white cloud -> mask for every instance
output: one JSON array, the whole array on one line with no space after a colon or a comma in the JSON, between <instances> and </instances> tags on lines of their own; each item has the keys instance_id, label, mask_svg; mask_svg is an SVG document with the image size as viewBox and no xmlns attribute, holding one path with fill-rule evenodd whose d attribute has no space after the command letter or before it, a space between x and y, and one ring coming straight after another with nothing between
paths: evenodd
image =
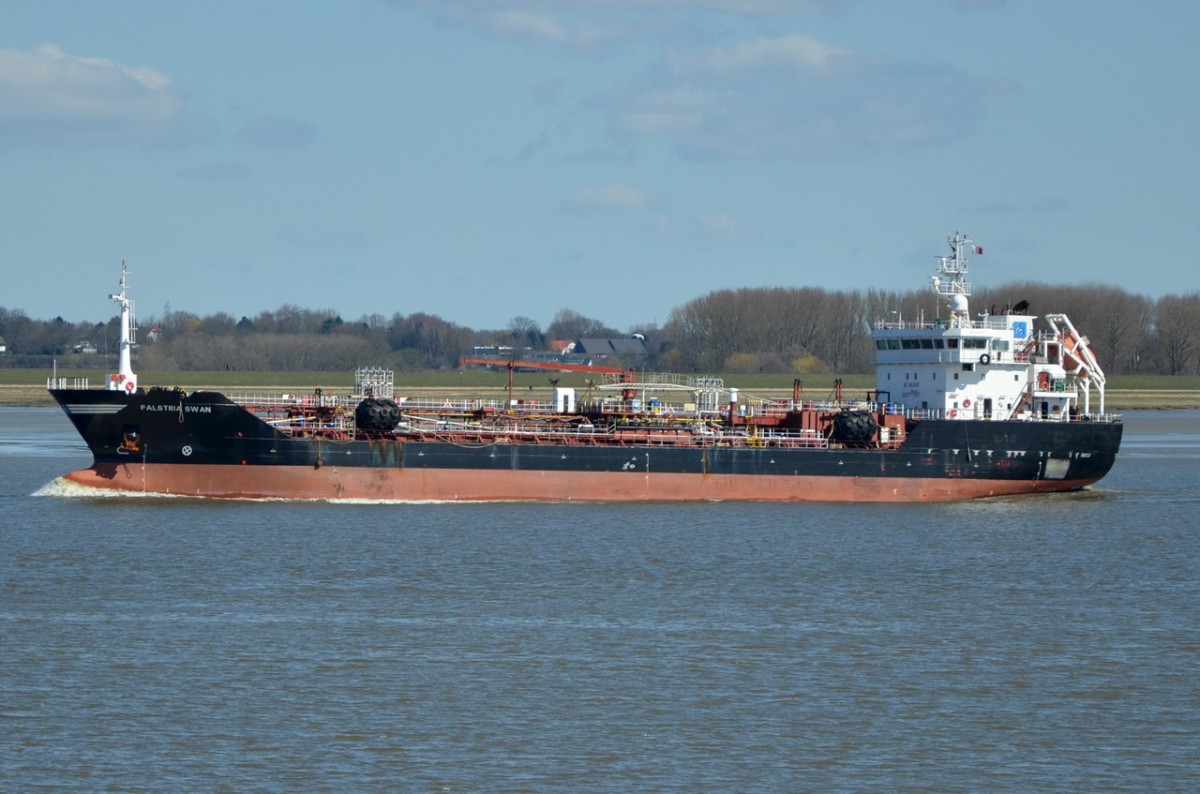
<instances>
[{"instance_id":1,"label":"white cloud","mask_svg":"<svg viewBox=\"0 0 1200 794\"><path fill-rule=\"evenodd\" d=\"M583 54L590 54L601 50L612 42L628 37L628 30L622 25L588 18L567 20L551 14L512 9L483 12L468 18L472 26L498 38L514 40L524 44L547 45Z\"/></svg>"},{"instance_id":2,"label":"white cloud","mask_svg":"<svg viewBox=\"0 0 1200 794\"><path fill-rule=\"evenodd\" d=\"M698 129L711 114L720 112L721 101L718 94L710 90L687 85L678 84L649 90L633 97L620 111L617 117L618 123L623 130L636 135L683 135L691 133Z\"/></svg>"},{"instance_id":3,"label":"white cloud","mask_svg":"<svg viewBox=\"0 0 1200 794\"><path fill-rule=\"evenodd\" d=\"M663 215L655 219L652 228L654 234L674 244L697 245L730 244L746 242L749 232L740 221L731 214L721 211L686 216L682 215Z\"/></svg>"},{"instance_id":4,"label":"white cloud","mask_svg":"<svg viewBox=\"0 0 1200 794\"><path fill-rule=\"evenodd\" d=\"M715 12L738 16L783 15L823 15L839 13L856 0L572 0L568 5L559 0L504 0L503 5L507 9L522 10L537 9L547 13L564 10L565 6L575 11L588 11L596 13L619 11L649 12L660 11L681 11L686 13ZM393 6L420 5L444 11L449 8L462 12L491 9L500 4L495 0L403 0L388 0ZM990 0L995 3L1004 0Z\"/></svg>"},{"instance_id":5,"label":"white cloud","mask_svg":"<svg viewBox=\"0 0 1200 794\"><path fill-rule=\"evenodd\" d=\"M630 156L647 140L664 141L684 157L696 160L795 160L822 161L866 157L940 144L970 135L983 114L984 100L1011 89L970 75L951 63L904 61L793 31L729 42L731 33L768 21L785 31L802 17L846 12L860 0L574 0L569 3L553 0L394 0L394 4L422 6L449 24L467 27L492 38L542 47L570 55L595 56L629 44L629 57L642 57L649 48L660 48L656 62L586 104L606 116L611 146L590 148L609 156ZM721 46L685 45L707 38L722 40ZM976 7L1000 0L962 0Z\"/></svg>"},{"instance_id":6,"label":"white cloud","mask_svg":"<svg viewBox=\"0 0 1200 794\"><path fill-rule=\"evenodd\" d=\"M856 0L572 0L568 3L556 0L391 0L393 6L423 6L444 23L472 29L488 37L528 45L549 47L588 58L618 45L660 34L667 30L693 26L697 15L707 13L725 17L758 17L767 16L792 17L837 14Z\"/></svg>"},{"instance_id":7,"label":"white cloud","mask_svg":"<svg viewBox=\"0 0 1200 794\"><path fill-rule=\"evenodd\" d=\"M772 38L764 38L740 43L732 47L716 48L697 55L672 54L667 56L666 62L672 72L682 75L708 75L727 78L768 70L797 69L807 71L827 71L836 59L854 56L853 51L804 35L792 34Z\"/></svg>"},{"instance_id":8,"label":"white cloud","mask_svg":"<svg viewBox=\"0 0 1200 794\"><path fill-rule=\"evenodd\" d=\"M543 40L555 43L564 43L578 35L569 30L555 18L549 15L509 9L487 13L481 17L487 26L500 35L533 40Z\"/></svg>"},{"instance_id":9,"label":"white cloud","mask_svg":"<svg viewBox=\"0 0 1200 794\"><path fill-rule=\"evenodd\" d=\"M1002 90L948 67L916 64L867 55L806 36L788 35L747 41L733 46L665 55L658 65L605 98L612 134L619 142L634 143L643 138L661 138L672 142L683 155L695 159L784 159L823 160L857 157L895 149L935 144L968 134L982 113L982 97Z\"/></svg>"},{"instance_id":10,"label":"white cloud","mask_svg":"<svg viewBox=\"0 0 1200 794\"><path fill-rule=\"evenodd\" d=\"M700 226L711 237L722 242L733 242L742 238L744 233L742 226L735 218L727 213L718 212L698 216L697 220Z\"/></svg>"},{"instance_id":11,"label":"white cloud","mask_svg":"<svg viewBox=\"0 0 1200 794\"><path fill-rule=\"evenodd\" d=\"M31 51L0 50L0 140L9 143L66 143L70 144L161 143L187 134L183 105L168 76L147 67L128 67L109 59L71 55L50 44Z\"/></svg>"},{"instance_id":12,"label":"white cloud","mask_svg":"<svg viewBox=\"0 0 1200 794\"><path fill-rule=\"evenodd\" d=\"M563 207L570 211L583 213L589 212L636 209L646 205L649 198L642 192L623 184L612 184L601 187L582 190L567 198L563 203Z\"/></svg>"}]
</instances>

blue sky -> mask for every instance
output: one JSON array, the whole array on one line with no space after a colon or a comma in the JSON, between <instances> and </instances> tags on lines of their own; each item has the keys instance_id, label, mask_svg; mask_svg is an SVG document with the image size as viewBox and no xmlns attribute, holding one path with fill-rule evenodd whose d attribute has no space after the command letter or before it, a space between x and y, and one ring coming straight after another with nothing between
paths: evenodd
<instances>
[{"instance_id":1,"label":"blue sky","mask_svg":"<svg viewBox=\"0 0 1200 794\"><path fill-rule=\"evenodd\" d=\"M620 329L666 321L672 308L718 288L749 286L910 289L924 286L949 232L966 230L986 251L971 273L979 285L1021 280L1105 283L1152 296L1198 291L1200 89L1200 2L1030 0L208 0L202 4L147 0L0 0L0 241L4 272L0 305L35 317L101 321L116 312L108 300L124 258L141 317L174 310L251 316L287 304L338 311L345 319L426 311L474 328L502 328L519 315L547 324L559 309L570 308Z\"/></svg>"}]
</instances>

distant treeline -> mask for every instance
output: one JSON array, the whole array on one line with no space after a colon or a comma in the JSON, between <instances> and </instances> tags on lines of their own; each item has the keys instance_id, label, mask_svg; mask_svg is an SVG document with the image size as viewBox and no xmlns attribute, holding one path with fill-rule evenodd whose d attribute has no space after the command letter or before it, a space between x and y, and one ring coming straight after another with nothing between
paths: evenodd
<instances>
[{"instance_id":1,"label":"distant treeline","mask_svg":"<svg viewBox=\"0 0 1200 794\"><path fill-rule=\"evenodd\" d=\"M475 330L427 313L364 316L347 322L334 310L310 310L290 305L239 320L224 312L202 317L167 307L161 317L140 317L136 363L142 370L345 371L360 365L381 365L403 371L458 368L459 358L481 348L504 349L516 358L547 350L551 342L639 334L645 341L646 357L619 365L679 372L867 373L873 370L874 349L868 332L877 320L933 320L942 310L932 291L832 291L816 288L748 288L712 292L673 309L665 325L638 325L623 333L570 309L560 310L546 329L527 317L514 317L504 330ZM1109 374L1200 374L1200 292L1153 299L1102 285L1057 286L1035 283L1014 283L974 292L971 313L1000 312L1024 299L1033 314L1065 313L1087 338ZM1 367L44 367L54 358L60 367L99 367L115 359L118 319L96 324L30 319L22 311L0 308Z\"/></svg>"}]
</instances>

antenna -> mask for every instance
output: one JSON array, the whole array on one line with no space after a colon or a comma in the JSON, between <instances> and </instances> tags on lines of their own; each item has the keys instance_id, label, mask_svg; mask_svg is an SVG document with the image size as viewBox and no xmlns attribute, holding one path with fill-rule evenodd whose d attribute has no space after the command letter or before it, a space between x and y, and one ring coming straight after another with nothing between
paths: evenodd
<instances>
[{"instance_id":1,"label":"antenna","mask_svg":"<svg viewBox=\"0 0 1200 794\"><path fill-rule=\"evenodd\" d=\"M968 248L978 252L983 251L971 242L966 234L956 232L947 238L951 249L951 255L938 258L937 275L931 276L931 285L937 294L945 298L953 316L966 317L969 309L968 298L971 294L971 285L965 280L969 269Z\"/></svg>"}]
</instances>

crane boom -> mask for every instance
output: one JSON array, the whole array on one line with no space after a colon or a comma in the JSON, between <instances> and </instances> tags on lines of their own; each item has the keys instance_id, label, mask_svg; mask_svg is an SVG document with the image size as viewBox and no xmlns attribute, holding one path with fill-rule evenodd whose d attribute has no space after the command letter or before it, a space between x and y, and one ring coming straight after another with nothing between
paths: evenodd
<instances>
[{"instance_id":1,"label":"crane boom","mask_svg":"<svg viewBox=\"0 0 1200 794\"><path fill-rule=\"evenodd\" d=\"M572 364L560 362L509 360L469 356L460 358L460 365L476 364L507 367L508 375L508 392L511 405L513 393L513 373L518 368L560 371L596 373L606 375L616 383L632 384L637 381L636 370L587 364Z\"/></svg>"},{"instance_id":2,"label":"crane boom","mask_svg":"<svg viewBox=\"0 0 1200 794\"><path fill-rule=\"evenodd\" d=\"M531 369L555 371L582 372L619 376L618 382L629 383L636 383L636 370L588 364L574 364L562 362L507 360L479 357L461 357L460 365L475 364L497 366L506 366L510 374L517 369Z\"/></svg>"}]
</instances>

